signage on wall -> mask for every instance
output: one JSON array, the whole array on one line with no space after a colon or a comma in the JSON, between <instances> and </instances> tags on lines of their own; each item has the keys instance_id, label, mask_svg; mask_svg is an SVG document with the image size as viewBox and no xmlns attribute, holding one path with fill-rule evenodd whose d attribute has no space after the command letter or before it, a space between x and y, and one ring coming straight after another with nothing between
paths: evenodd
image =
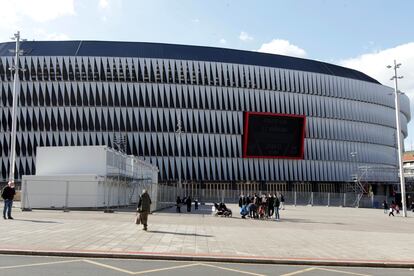
<instances>
[{"instance_id":1,"label":"signage on wall","mask_svg":"<svg viewBox=\"0 0 414 276\"><path fill-rule=\"evenodd\" d=\"M244 120L243 158L277 158L300 159L304 159L304 142L306 117L301 115L251 112L246 112Z\"/></svg>"}]
</instances>

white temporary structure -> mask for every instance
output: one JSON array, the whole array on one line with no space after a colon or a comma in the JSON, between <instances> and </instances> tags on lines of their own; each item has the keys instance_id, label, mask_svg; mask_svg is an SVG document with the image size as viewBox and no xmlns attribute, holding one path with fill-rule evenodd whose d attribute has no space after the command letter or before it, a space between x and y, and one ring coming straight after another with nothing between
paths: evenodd
<instances>
[{"instance_id":1,"label":"white temporary structure","mask_svg":"<svg viewBox=\"0 0 414 276\"><path fill-rule=\"evenodd\" d=\"M37 147L36 175L25 175L22 179L22 208L92 208L124 206L136 203L139 195L143 188L147 189L153 201L153 206L157 206L158 168L136 157L128 155L105 146L73 146L71 147Z\"/></svg>"}]
</instances>

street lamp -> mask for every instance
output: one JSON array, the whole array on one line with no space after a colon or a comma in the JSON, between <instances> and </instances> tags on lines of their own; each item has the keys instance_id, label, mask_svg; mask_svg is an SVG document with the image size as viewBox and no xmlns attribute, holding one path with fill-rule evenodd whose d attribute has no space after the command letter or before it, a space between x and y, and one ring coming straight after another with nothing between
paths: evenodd
<instances>
[{"instance_id":1,"label":"street lamp","mask_svg":"<svg viewBox=\"0 0 414 276\"><path fill-rule=\"evenodd\" d=\"M16 44L14 65L8 69L14 71L13 95L12 116L11 140L10 149L10 158L9 181L14 182L15 167L16 153L16 141L17 115L18 101L20 89L19 84L19 70L24 71L19 68L19 56L24 53L20 48L20 33L19 31L10 39L16 40Z\"/></svg>"},{"instance_id":2,"label":"street lamp","mask_svg":"<svg viewBox=\"0 0 414 276\"><path fill-rule=\"evenodd\" d=\"M113 143L117 148L116 155L117 159L118 173L117 177L118 185L118 193L117 191L118 197L118 209L120 206L120 198L121 184L121 180L125 182L126 167L126 163L124 168L125 157L126 155L126 136L119 134L119 136L114 136ZM121 178L121 173L123 177ZM123 174L122 170L124 170Z\"/></svg>"},{"instance_id":3,"label":"street lamp","mask_svg":"<svg viewBox=\"0 0 414 276\"><path fill-rule=\"evenodd\" d=\"M394 80L394 91L395 101L396 123L397 139L398 155L398 159L400 179L401 191L402 213L404 217L407 217L406 207L405 190L405 182L403 169L402 154L402 139L401 135L400 116L400 103L399 94L401 93L398 89L398 79L402 79L404 76L398 76L397 69L401 66L401 62L397 64L396 60L394 60L394 66L388 65L387 68L389 69L393 68L394 72L394 76L389 80Z\"/></svg>"},{"instance_id":4,"label":"street lamp","mask_svg":"<svg viewBox=\"0 0 414 276\"><path fill-rule=\"evenodd\" d=\"M178 137L178 145L177 145L179 157L179 166L176 166L179 168L178 173L178 181L177 190L177 194L178 196L178 192L181 191L182 187L181 180L181 143L182 127L182 123L181 119L178 119L177 128L176 133Z\"/></svg>"}]
</instances>

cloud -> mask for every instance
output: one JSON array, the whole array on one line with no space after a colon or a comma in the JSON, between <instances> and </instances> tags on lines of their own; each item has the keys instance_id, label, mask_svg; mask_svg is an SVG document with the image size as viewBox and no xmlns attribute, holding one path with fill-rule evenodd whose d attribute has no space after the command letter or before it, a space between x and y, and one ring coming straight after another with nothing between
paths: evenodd
<instances>
[{"instance_id":1,"label":"cloud","mask_svg":"<svg viewBox=\"0 0 414 276\"><path fill-rule=\"evenodd\" d=\"M219 41L220 44L225 44L228 42L223 38L222 37Z\"/></svg>"},{"instance_id":2,"label":"cloud","mask_svg":"<svg viewBox=\"0 0 414 276\"><path fill-rule=\"evenodd\" d=\"M365 54L352 58L343 60L339 62L340 65L358 70L376 79L384 85L394 88L394 83L389 79L394 75L394 71L385 67L388 65L393 65L395 59L397 62L402 64L398 70L398 75L405 77L398 81L398 88L410 98L410 102L411 110L413 110L414 96L414 42L403 44L395 47L383 50L380 50ZM405 148L407 149L412 148L414 128L414 123L412 120L408 125L408 129L409 137L405 141Z\"/></svg>"},{"instance_id":3,"label":"cloud","mask_svg":"<svg viewBox=\"0 0 414 276\"><path fill-rule=\"evenodd\" d=\"M109 8L109 0L99 0L98 7L101 9L105 9Z\"/></svg>"},{"instance_id":4,"label":"cloud","mask_svg":"<svg viewBox=\"0 0 414 276\"><path fill-rule=\"evenodd\" d=\"M54 33L56 32L50 33L43 29L36 29L33 31L34 39L37 40L70 40L70 38L67 34L61 33Z\"/></svg>"},{"instance_id":5,"label":"cloud","mask_svg":"<svg viewBox=\"0 0 414 276\"><path fill-rule=\"evenodd\" d=\"M2 25L10 27L11 26L15 26L24 20L30 19L36 22L48 22L60 17L65 16L75 15L74 0L35 0L37 1L29 0L17 0L13 1L5 0L0 0L0 26Z\"/></svg>"},{"instance_id":6,"label":"cloud","mask_svg":"<svg viewBox=\"0 0 414 276\"><path fill-rule=\"evenodd\" d=\"M242 31L239 36L239 39L243 41L249 41L253 40L253 37L251 36L246 32Z\"/></svg>"},{"instance_id":7,"label":"cloud","mask_svg":"<svg viewBox=\"0 0 414 276\"><path fill-rule=\"evenodd\" d=\"M260 48L256 51L265 53L276 54L285 55L299 57L306 57L306 54L307 55L305 50L295 45L291 44L288 40L278 39L273 39L271 42L262 44Z\"/></svg>"},{"instance_id":8,"label":"cloud","mask_svg":"<svg viewBox=\"0 0 414 276\"><path fill-rule=\"evenodd\" d=\"M343 60L339 62L340 65L358 70L376 79L384 85L394 87L394 83L389 79L393 76L394 72L386 67L388 65L393 65L394 59L403 65L398 70L398 74L405 77L399 81L399 90L403 91L410 97L412 102L414 99L414 41L391 48L361 55L357 57Z\"/></svg>"}]
</instances>

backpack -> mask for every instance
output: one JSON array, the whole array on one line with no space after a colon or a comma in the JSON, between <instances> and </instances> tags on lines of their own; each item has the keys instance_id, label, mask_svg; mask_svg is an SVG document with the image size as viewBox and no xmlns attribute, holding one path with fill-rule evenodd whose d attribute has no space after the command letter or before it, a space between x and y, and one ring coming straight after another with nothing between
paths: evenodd
<instances>
[{"instance_id":1,"label":"backpack","mask_svg":"<svg viewBox=\"0 0 414 276\"><path fill-rule=\"evenodd\" d=\"M4 200L5 199L6 193L5 194L6 188L9 186L7 186L3 187L3 189L1 191L1 196Z\"/></svg>"}]
</instances>

